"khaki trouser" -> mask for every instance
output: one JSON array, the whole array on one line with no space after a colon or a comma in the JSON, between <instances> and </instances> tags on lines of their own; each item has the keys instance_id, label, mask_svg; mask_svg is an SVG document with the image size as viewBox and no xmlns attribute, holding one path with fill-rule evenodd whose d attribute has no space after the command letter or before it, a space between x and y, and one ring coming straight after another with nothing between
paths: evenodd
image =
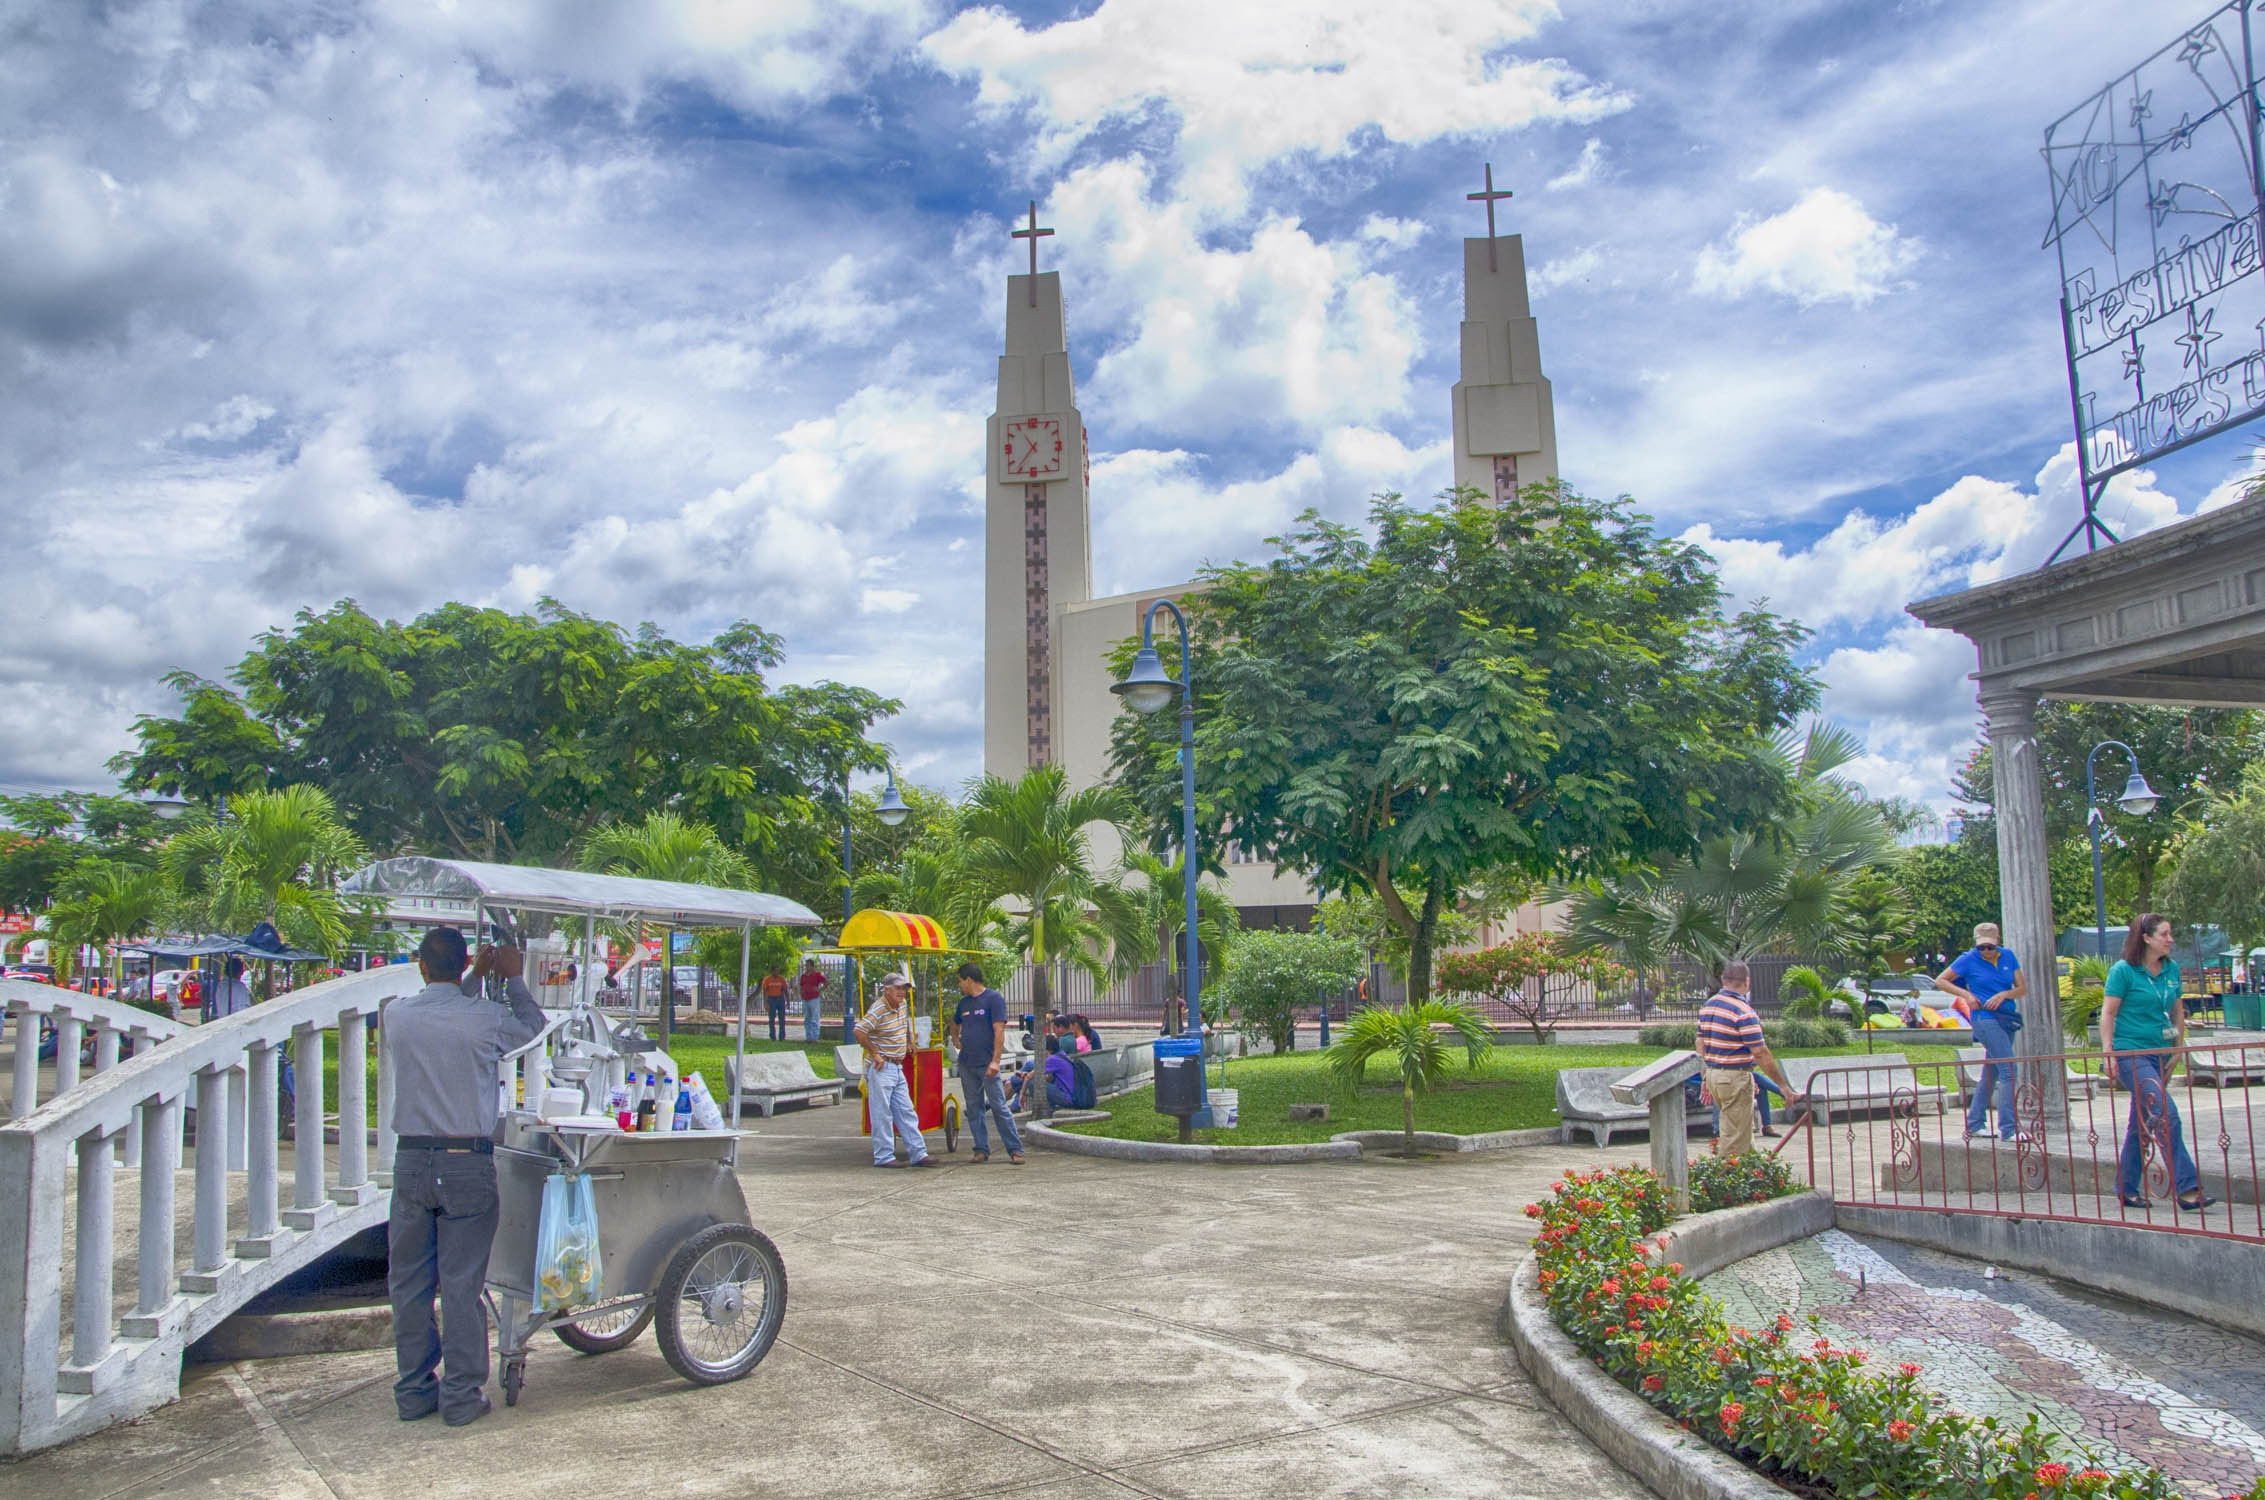
<instances>
[{"instance_id":1,"label":"khaki trouser","mask_svg":"<svg viewBox=\"0 0 2265 1500\"><path fill-rule=\"evenodd\" d=\"M1718 1107L1720 1123L1715 1149L1718 1156L1740 1155L1752 1149L1755 1087L1752 1071L1727 1069L1703 1068L1703 1078Z\"/></svg>"}]
</instances>

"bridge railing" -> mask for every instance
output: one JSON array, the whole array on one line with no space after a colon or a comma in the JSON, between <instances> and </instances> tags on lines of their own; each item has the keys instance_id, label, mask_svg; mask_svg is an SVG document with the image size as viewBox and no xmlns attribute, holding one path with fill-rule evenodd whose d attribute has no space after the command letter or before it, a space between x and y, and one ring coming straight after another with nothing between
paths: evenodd
<instances>
[{"instance_id":1,"label":"bridge railing","mask_svg":"<svg viewBox=\"0 0 2265 1500\"><path fill-rule=\"evenodd\" d=\"M371 1169L370 1132L387 1160L390 1077L381 1067L377 1099L367 1087L371 1022L386 1001L420 987L412 965L337 978L170 1037L79 1082L0 1129L0 1452L21 1452L50 1445L175 1399L181 1351L256 1294L382 1217L388 1197ZM121 1314L114 1301L116 1159L130 1132L139 1139L138 1201L129 1207L138 1250L132 1307ZM175 1198L188 1112L195 1115L190 1253L179 1255ZM325 1047L332 1032L338 1049L337 1151L334 1165L325 1150ZM282 1175L281 1065L287 1045L294 1065L290 1185ZM53 997L22 994L49 987L17 984L1 990L34 1054L38 1031L21 1020ZM243 1204L232 1207L231 1156L242 1164ZM89 996L63 1002L83 1021ZM72 1254L65 1264L66 1218Z\"/></svg>"},{"instance_id":2,"label":"bridge railing","mask_svg":"<svg viewBox=\"0 0 2265 1500\"><path fill-rule=\"evenodd\" d=\"M112 999L28 980L0 980L0 1007L4 1007L14 1044L10 1119L21 1119L38 1107L41 1053L47 1038L52 1037L56 1095L75 1089L85 1077L114 1068L123 1057L138 1055L155 1043L183 1034L192 1028L177 1020ZM140 1152L139 1124L129 1127L124 1145L125 1165L138 1166ZM83 1056L89 1036L93 1039L92 1069L86 1069Z\"/></svg>"}]
</instances>

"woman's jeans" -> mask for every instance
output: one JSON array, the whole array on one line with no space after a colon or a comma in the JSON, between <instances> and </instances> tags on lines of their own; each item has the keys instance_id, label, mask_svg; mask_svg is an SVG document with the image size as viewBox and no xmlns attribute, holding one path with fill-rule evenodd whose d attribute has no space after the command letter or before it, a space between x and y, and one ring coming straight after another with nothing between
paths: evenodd
<instances>
[{"instance_id":1,"label":"woman's jeans","mask_svg":"<svg viewBox=\"0 0 2265 1500\"><path fill-rule=\"evenodd\" d=\"M1986 1058L1966 1114L1966 1134L1986 1134L1990 1104L1994 1092L1999 1119L1999 1134L2011 1142L2017 1134L2015 1095L2014 1034L1994 1013L1977 1008L1972 1017L1972 1031Z\"/></svg>"},{"instance_id":2,"label":"woman's jeans","mask_svg":"<svg viewBox=\"0 0 2265 1500\"><path fill-rule=\"evenodd\" d=\"M2167 1123L2177 1193L2183 1197L2200 1191L2199 1173L2183 1141L2183 1128L2177 1108L2163 1080L2164 1053L2116 1054L2118 1084L2131 1094L2131 1113L2120 1160L2119 1191L2125 1199L2140 1196L2144 1157L2141 1130L2159 1139Z\"/></svg>"}]
</instances>

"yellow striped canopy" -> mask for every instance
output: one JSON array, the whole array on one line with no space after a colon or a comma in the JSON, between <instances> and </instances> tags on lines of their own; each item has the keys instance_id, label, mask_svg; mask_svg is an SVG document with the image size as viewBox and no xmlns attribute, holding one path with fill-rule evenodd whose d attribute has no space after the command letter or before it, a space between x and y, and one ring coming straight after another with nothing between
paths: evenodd
<instances>
[{"instance_id":1,"label":"yellow striped canopy","mask_svg":"<svg viewBox=\"0 0 2265 1500\"><path fill-rule=\"evenodd\" d=\"M843 926L837 946L840 950L882 950L952 952L946 932L937 921L924 915L867 908L855 914Z\"/></svg>"}]
</instances>

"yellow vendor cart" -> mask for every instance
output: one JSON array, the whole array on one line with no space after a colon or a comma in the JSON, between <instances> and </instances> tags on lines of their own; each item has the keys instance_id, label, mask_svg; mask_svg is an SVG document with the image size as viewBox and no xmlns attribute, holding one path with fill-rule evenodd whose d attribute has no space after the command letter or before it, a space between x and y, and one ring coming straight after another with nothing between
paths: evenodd
<instances>
[{"instance_id":1,"label":"yellow vendor cart","mask_svg":"<svg viewBox=\"0 0 2265 1500\"><path fill-rule=\"evenodd\" d=\"M865 971L869 963L906 970L914 979L910 1003L915 1041L906 1063L906 1077L921 1131L942 1129L948 1153L955 1151L964 1108L954 1089L944 1041L952 1012L945 999L948 992L955 1005L959 995L950 986L952 972L964 958L987 956L980 951L954 949L941 923L925 915L868 908L846 921L837 946L822 951L858 960L853 969L859 1014L865 1011ZM871 1112L862 1102L866 1087L860 1082L862 1134L871 1134Z\"/></svg>"}]
</instances>

